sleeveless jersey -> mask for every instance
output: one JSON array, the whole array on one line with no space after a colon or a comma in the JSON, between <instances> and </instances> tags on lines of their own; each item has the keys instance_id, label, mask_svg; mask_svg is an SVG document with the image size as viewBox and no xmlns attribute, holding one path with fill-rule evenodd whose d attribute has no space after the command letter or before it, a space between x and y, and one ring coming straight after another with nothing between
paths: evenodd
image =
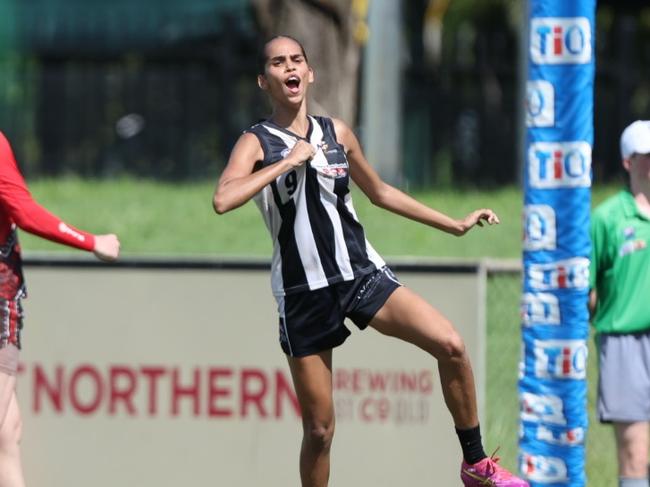
<instances>
[{"instance_id":1,"label":"sleeveless jersey","mask_svg":"<svg viewBox=\"0 0 650 487\"><path fill-rule=\"evenodd\" d=\"M349 165L343 147L337 142L332 121L328 118L309 116L310 127L306 138L317 150L315 156L308 162L283 174L264 188L254 197L273 240L273 251L271 281L273 293L277 296L308 290L319 289L338 282L352 280L382 267L386 264L368 242L354 210L349 189ZM265 156L258 169L280 161L286 157L300 137L269 121L262 121L245 132L256 134Z\"/></svg>"}]
</instances>

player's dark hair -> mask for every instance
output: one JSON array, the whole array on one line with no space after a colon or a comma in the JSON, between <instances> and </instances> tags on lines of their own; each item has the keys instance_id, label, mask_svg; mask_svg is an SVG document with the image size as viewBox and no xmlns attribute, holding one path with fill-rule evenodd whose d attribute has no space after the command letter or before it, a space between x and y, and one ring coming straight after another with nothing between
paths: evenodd
<instances>
[{"instance_id":1,"label":"player's dark hair","mask_svg":"<svg viewBox=\"0 0 650 487\"><path fill-rule=\"evenodd\" d=\"M290 39L299 45L302 54L306 62L308 63L308 59L304 47L300 41L293 37L288 35L280 34L267 39L261 46L261 48L258 53L258 73L262 75L265 73L265 69L266 63L268 59L266 55L266 48L269 43L277 39L282 38Z\"/></svg>"}]
</instances>

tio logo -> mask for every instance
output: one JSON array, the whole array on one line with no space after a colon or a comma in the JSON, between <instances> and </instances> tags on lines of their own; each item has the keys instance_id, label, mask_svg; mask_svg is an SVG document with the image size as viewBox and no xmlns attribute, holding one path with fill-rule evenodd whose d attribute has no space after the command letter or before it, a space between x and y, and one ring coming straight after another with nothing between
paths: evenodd
<instances>
[{"instance_id":1,"label":"tio logo","mask_svg":"<svg viewBox=\"0 0 650 487\"><path fill-rule=\"evenodd\" d=\"M555 457L550 457L538 455L532 455L524 452L520 457L520 470L528 480L541 483L556 483L568 481L566 463L561 458Z\"/></svg>"},{"instance_id":2,"label":"tio logo","mask_svg":"<svg viewBox=\"0 0 650 487\"><path fill-rule=\"evenodd\" d=\"M566 425L567 422L563 412L563 401L559 396L551 395L540 395L527 392L520 393L520 419L523 421L540 423L539 422L549 423L557 425Z\"/></svg>"},{"instance_id":3,"label":"tio logo","mask_svg":"<svg viewBox=\"0 0 650 487\"><path fill-rule=\"evenodd\" d=\"M556 250L556 224L555 211L551 206L545 205L526 205L523 210L524 246L524 250L528 251L549 250Z\"/></svg>"},{"instance_id":4,"label":"tio logo","mask_svg":"<svg viewBox=\"0 0 650 487\"><path fill-rule=\"evenodd\" d=\"M555 125L554 88L552 83L542 80L527 81L526 92L526 126L531 127L552 127Z\"/></svg>"},{"instance_id":5,"label":"tio logo","mask_svg":"<svg viewBox=\"0 0 650 487\"><path fill-rule=\"evenodd\" d=\"M521 316L522 324L528 327L538 325L560 325L561 321L561 317L558 297L548 293L525 293L522 298L521 305Z\"/></svg>"},{"instance_id":6,"label":"tio logo","mask_svg":"<svg viewBox=\"0 0 650 487\"><path fill-rule=\"evenodd\" d=\"M573 187L591 187L591 147L586 141L573 141L571 142L543 142L531 143L528 150L528 173L530 186L534 188L547 189Z\"/></svg>"},{"instance_id":7,"label":"tio logo","mask_svg":"<svg viewBox=\"0 0 650 487\"><path fill-rule=\"evenodd\" d=\"M530 40L530 54L532 62L536 64L585 64L591 62L592 58L591 33L591 26L589 20L585 17L569 18L535 18L531 19Z\"/></svg>"},{"instance_id":8,"label":"tio logo","mask_svg":"<svg viewBox=\"0 0 650 487\"><path fill-rule=\"evenodd\" d=\"M584 379L586 376L586 367L588 351L585 340L568 339L566 340L534 340L534 363L535 377L542 379Z\"/></svg>"},{"instance_id":9,"label":"tio logo","mask_svg":"<svg viewBox=\"0 0 650 487\"><path fill-rule=\"evenodd\" d=\"M531 264L527 266L525 271L529 286L533 289L542 291L546 290L569 289L579 289L586 290L589 286L589 267L590 263L589 259L582 257L578 257L548 264Z\"/></svg>"},{"instance_id":10,"label":"tio logo","mask_svg":"<svg viewBox=\"0 0 650 487\"><path fill-rule=\"evenodd\" d=\"M583 444L585 436L584 428L579 427L568 429L563 429L559 431L548 428L540 424L537 429L537 439L554 445L573 446L577 446Z\"/></svg>"}]
</instances>

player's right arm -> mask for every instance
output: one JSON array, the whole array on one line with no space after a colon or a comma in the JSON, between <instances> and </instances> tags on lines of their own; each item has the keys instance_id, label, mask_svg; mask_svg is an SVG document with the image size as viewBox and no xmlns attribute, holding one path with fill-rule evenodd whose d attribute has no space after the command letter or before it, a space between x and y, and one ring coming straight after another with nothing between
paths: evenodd
<instances>
[{"instance_id":1,"label":"player's right arm","mask_svg":"<svg viewBox=\"0 0 650 487\"><path fill-rule=\"evenodd\" d=\"M283 159L254 172L255 164L264 158L263 150L257 137L251 133L244 133L238 140L233 149L226 167L222 173L217 185L213 198L213 207L216 213L223 214L245 204L267 185L284 173L301 165L315 154L315 148L305 141L299 140L288 155Z\"/></svg>"}]
</instances>

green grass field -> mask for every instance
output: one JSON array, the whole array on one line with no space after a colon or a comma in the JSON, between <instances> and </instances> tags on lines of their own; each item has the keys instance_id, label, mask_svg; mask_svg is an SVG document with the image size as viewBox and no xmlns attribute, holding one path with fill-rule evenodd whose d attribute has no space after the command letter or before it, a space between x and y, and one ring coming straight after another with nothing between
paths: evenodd
<instances>
[{"instance_id":1,"label":"green grass field","mask_svg":"<svg viewBox=\"0 0 650 487\"><path fill-rule=\"evenodd\" d=\"M269 258L271 250L269 237L256 208L250 203L236 211L222 216L214 214L211 207L213 182L174 185L132 180L97 182L68 179L30 182L32 193L38 201L73 225L96 233L115 232L120 236L124 256L158 255L250 257ZM417 199L454 217L461 217L475 208L490 207L500 216L502 223L496 227L478 228L461 238L450 236L375 208L358 192L354 194L355 207L373 245L384 257L413 256L420 258L477 259L486 257L516 259L521 257L521 223L522 195L520 189L508 187L493 191L439 189L413 194ZM517 397L517 365L520 344L519 323L519 304L521 285L519 275L497 275L490 276L488 285L487 402L486 412L487 424L483 426L487 449L501 444L500 454L506 467L516 469L518 408ZM591 346L589 407L591 426L588 434L587 465L590 486L602 487L615 485L616 467L611 429L598 425L593 416L595 389L595 354ZM36 251L67 252L71 250L22 233L22 244L27 253ZM618 190L616 186L596 187L593 192L594 205Z\"/></svg>"},{"instance_id":2,"label":"green grass field","mask_svg":"<svg viewBox=\"0 0 650 487\"><path fill-rule=\"evenodd\" d=\"M162 254L270 257L271 246L267 231L253 202L233 212L218 217L212 210L211 201L214 183L168 184L128 179L104 182L63 179L30 182L30 189L37 200L71 224L96 233L115 232L121 237L123 255ZM485 257L500 258L519 258L521 254L521 222L522 197L519 189L508 187L491 191L443 189L412 194L419 200L454 217L461 217L474 209L487 206L496 211L502 221L498 227L477 228L460 239L373 207L360 191L354 194L355 207L371 242L384 256L416 256L420 257L474 259ZM22 244L27 251L50 251L67 252L71 250L23 233ZM605 187L594 190L594 201L599 201L617 188Z\"/></svg>"}]
</instances>

